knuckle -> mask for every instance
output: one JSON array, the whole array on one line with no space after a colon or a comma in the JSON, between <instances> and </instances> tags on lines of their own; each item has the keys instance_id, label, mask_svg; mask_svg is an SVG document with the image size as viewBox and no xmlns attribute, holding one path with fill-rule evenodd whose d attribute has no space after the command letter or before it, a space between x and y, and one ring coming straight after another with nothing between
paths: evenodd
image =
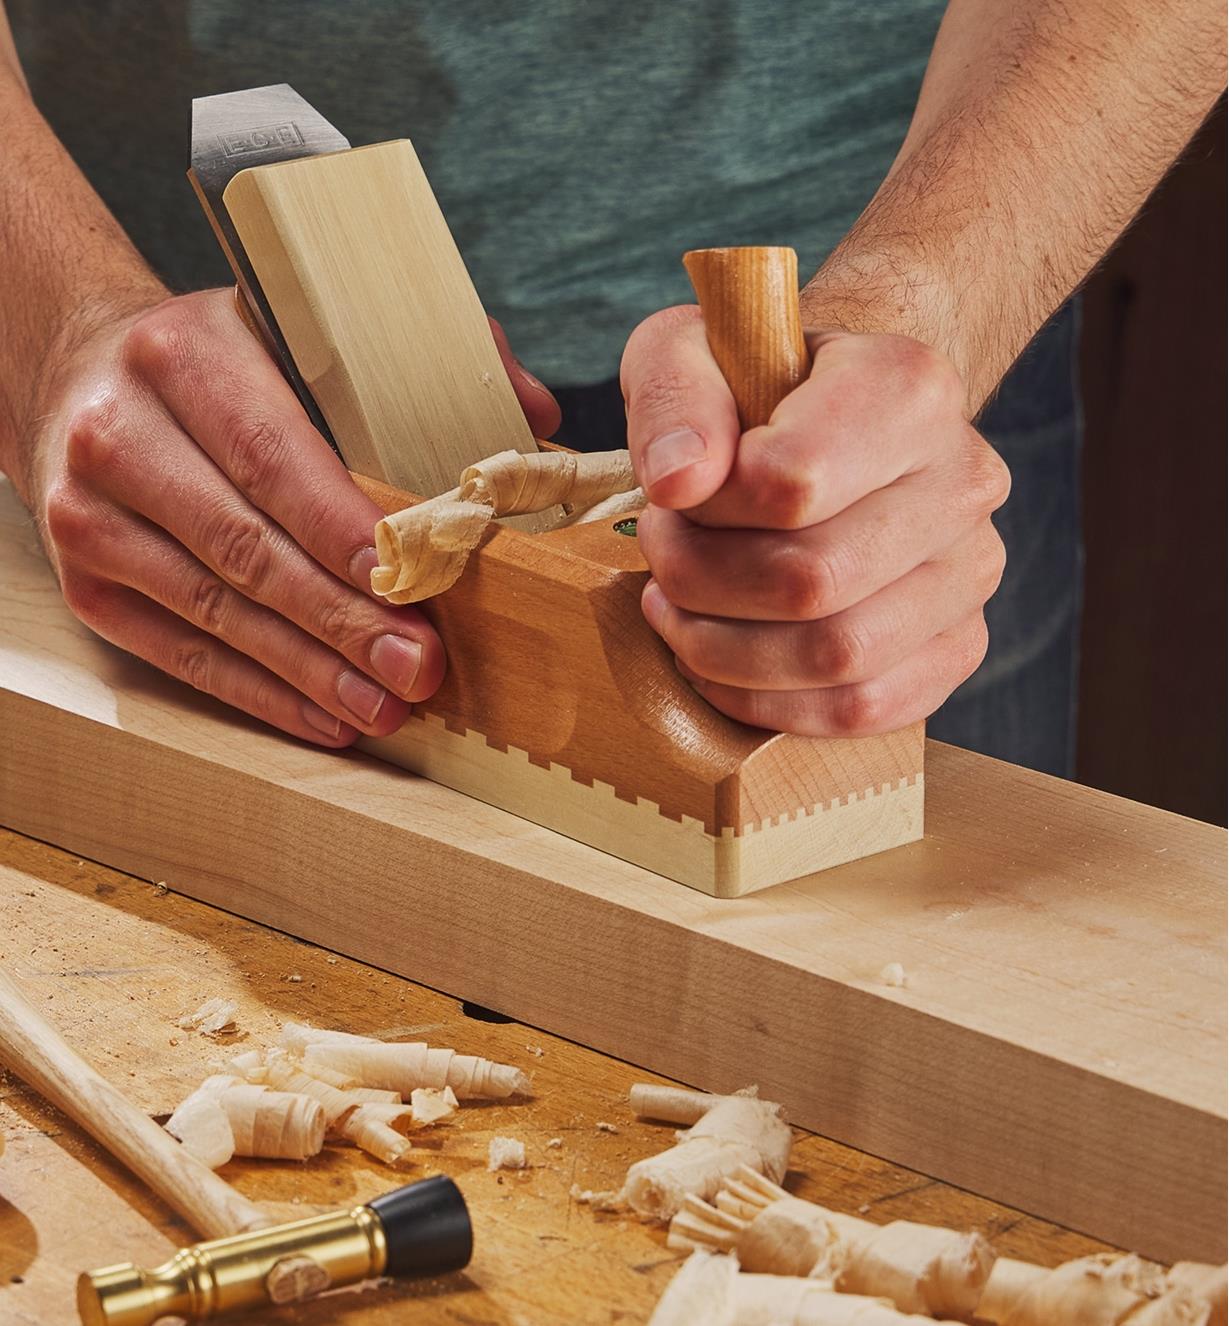
<instances>
[{"instance_id":1,"label":"knuckle","mask_svg":"<svg viewBox=\"0 0 1229 1326\"><path fill-rule=\"evenodd\" d=\"M359 638L365 634L356 619L355 604L348 594L336 594L322 597L315 611L312 632L317 638L329 644L343 654L354 652L359 642Z\"/></svg>"},{"instance_id":2,"label":"knuckle","mask_svg":"<svg viewBox=\"0 0 1229 1326\"><path fill-rule=\"evenodd\" d=\"M177 645L171 655L169 670L176 676L199 691L212 693L212 687L214 670L212 653L206 645L198 643Z\"/></svg>"},{"instance_id":3,"label":"knuckle","mask_svg":"<svg viewBox=\"0 0 1229 1326\"><path fill-rule=\"evenodd\" d=\"M683 409L688 398L688 383L683 373L672 370L658 370L637 384L629 400L629 407L640 413L656 417L672 415Z\"/></svg>"},{"instance_id":4,"label":"knuckle","mask_svg":"<svg viewBox=\"0 0 1229 1326\"><path fill-rule=\"evenodd\" d=\"M271 675L263 675L256 678L251 685L251 691L245 705L251 713L271 721L279 709L279 685Z\"/></svg>"},{"instance_id":5,"label":"knuckle","mask_svg":"<svg viewBox=\"0 0 1229 1326\"><path fill-rule=\"evenodd\" d=\"M124 433L120 422L121 408L117 397L112 392L104 392L77 408L69 419L65 436L65 448L68 465L73 472L85 476L98 475L114 468L121 455L124 442Z\"/></svg>"},{"instance_id":6,"label":"knuckle","mask_svg":"<svg viewBox=\"0 0 1229 1326\"><path fill-rule=\"evenodd\" d=\"M690 336L703 331L703 317L698 305L676 305L658 311L647 320L653 332L657 335L671 338Z\"/></svg>"},{"instance_id":7,"label":"knuckle","mask_svg":"<svg viewBox=\"0 0 1229 1326\"><path fill-rule=\"evenodd\" d=\"M649 556L648 560L652 575L667 599L673 605L685 604L691 575L681 567L677 558L668 556L656 557Z\"/></svg>"},{"instance_id":8,"label":"knuckle","mask_svg":"<svg viewBox=\"0 0 1229 1326\"><path fill-rule=\"evenodd\" d=\"M674 332L703 323L702 314L698 306L693 304L673 305L657 311L645 321L658 329Z\"/></svg>"},{"instance_id":9,"label":"knuckle","mask_svg":"<svg viewBox=\"0 0 1229 1326\"><path fill-rule=\"evenodd\" d=\"M1004 542L992 525L987 522L988 530L984 551L980 558L981 577L981 589L984 595L983 601L990 598L998 589L1006 569L1007 555Z\"/></svg>"},{"instance_id":10,"label":"knuckle","mask_svg":"<svg viewBox=\"0 0 1229 1326\"><path fill-rule=\"evenodd\" d=\"M964 384L953 362L939 350L913 338L896 337L894 350L897 368L910 395L916 402L937 413L960 412L964 402Z\"/></svg>"},{"instance_id":11,"label":"knuckle","mask_svg":"<svg viewBox=\"0 0 1229 1326\"><path fill-rule=\"evenodd\" d=\"M1011 476L1009 468L1006 463L994 448L983 442L979 449L979 479L988 511L998 510L1006 501L1011 491Z\"/></svg>"},{"instance_id":12,"label":"knuckle","mask_svg":"<svg viewBox=\"0 0 1229 1326\"><path fill-rule=\"evenodd\" d=\"M870 655L870 645L864 630L852 621L832 625L830 629L824 632L821 650L821 668L823 676L830 684L839 685L856 683L865 676Z\"/></svg>"},{"instance_id":13,"label":"knuckle","mask_svg":"<svg viewBox=\"0 0 1229 1326\"><path fill-rule=\"evenodd\" d=\"M183 315L172 303L165 303L144 314L133 323L125 336L122 351L123 364L134 374L149 382L157 382L179 370L192 355L191 336Z\"/></svg>"},{"instance_id":14,"label":"knuckle","mask_svg":"<svg viewBox=\"0 0 1229 1326\"><path fill-rule=\"evenodd\" d=\"M87 625L96 626L105 621L114 599L114 591L108 582L67 569L61 573L61 589L65 602L74 615Z\"/></svg>"},{"instance_id":15,"label":"knuckle","mask_svg":"<svg viewBox=\"0 0 1229 1326\"><path fill-rule=\"evenodd\" d=\"M879 730L885 716L886 706L884 701L869 684L854 684L844 688L834 708L833 727L837 734L851 737L871 734Z\"/></svg>"},{"instance_id":16,"label":"knuckle","mask_svg":"<svg viewBox=\"0 0 1229 1326\"><path fill-rule=\"evenodd\" d=\"M44 520L48 535L57 549L77 553L87 550L95 536L94 521L87 504L70 484L58 483L50 491L45 499Z\"/></svg>"},{"instance_id":17,"label":"knuckle","mask_svg":"<svg viewBox=\"0 0 1229 1326\"><path fill-rule=\"evenodd\" d=\"M641 321L628 338L621 365L620 383L628 410L638 413L667 413L679 407L688 397L689 377L671 362L678 358L679 345L690 337L703 334L700 310L691 304L662 309Z\"/></svg>"},{"instance_id":18,"label":"knuckle","mask_svg":"<svg viewBox=\"0 0 1229 1326\"><path fill-rule=\"evenodd\" d=\"M963 638L963 646L959 655L959 681L963 682L975 673L984 661L989 648L989 631L983 614L979 613L972 628Z\"/></svg>"},{"instance_id":19,"label":"knuckle","mask_svg":"<svg viewBox=\"0 0 1229 1326\"><path fill-rule=\"evenodd\" d=\"M786 467L767 464L757 468L755 479L757 494L762 500L763 510L771 511L775 527L783 529L801 529L810 525L820 497L820 485L813 468Z\"/></svg>"},{"instance_id":20,"label":"knuckle","mask_svg":"<svg viewBox=\"0 0 1229 1326\"><path fill-rule=\"evenodd\" d=\"M680 661L699 676L729 684L738 684L740 678L731 672L725 650L721 648L717 634L702 622L690 621L672 607L666 614L664 637L669 647Z\"/></svg>"},{"instance_id":21,"label":"knuckle","mask_svg":"<svg viewBox=\"0 0 1229 1326\"><path fill-rule=\"evenodd\" d=\"M663 539L661 547L649 547L645 553L653 576L672 607L697 610L698 596L703 590L703 561L692 555L686 544L678 545Z\"/></svg>"},{"instance_id":22,"label":"knuckle","mask_svg":"<svg viewBox=\"0 0 1229 1326\"><path fill-rule=\"evenodd\" d=\"M996 451L975 434L974 439L959 460L956 482L955 503L956 515L967 522L981 522L1005 502L1010 486L1010 474L1006 465Z\"/></svg>"},{"instance_id":23,"label":"knuckle","mask_svg":"<svg viewBox=\"0 0 1229 1326\"><path fill-rule=\"evenodd\" d=\"M780 702L773 694L751 689L741 689L727 699L720 707L730 716L748 725L774 730L786 730L789 724L783 717L788 711L789 706Z\"/></svg>"},{"instance_id":24,"label":"knuckle","mask_svg":"<svg viewBox=\"0 0 1229 1326\"><path fill-rule=\"evenodd\" d=\"M294 513L295 529L301 531L302 546L323 564L349 569L352 558L372 543L371 526L362 527L356 535L349 524L339 517L335 495L330 488L312 486L304 491ZM341 570L342 578L349 580L349 570Z\"/></svg>"},{"instance_id":25,"label":"knuckle","mask_svg":"<svg viewBox=\"0 0 1229 1326\"><path fill-rule=\"evenodd\" d=\"M827 616L838 598L839 586L835 567L828 556L808 550L804 553L794 552L782 558L777 575L777 597L781 610L791 619L802 621L814 620Z\"/></svg>"},{"instance_id":26,"label":"knuckle","mask_svg":"<svg viewBox=\"0 0 1229 1326\"><path fill-rule=\"evenodd\" d=\"M266 417L252 416L232 421L228 430L228 468L234 482L245 491L254 492L266 487L276 477L288 445L287 435L284 428Z\"/></svg>"},{"instance_id":27,"label":"knuckle","mask_svg":"<svg viewBox=\"0 0 1229 1326\"><path fill-rule=\"evenodd\" d=\"M227 511L215 519L207 530L205 540L216 568L227 582L245 591L258 590L267 580L271 570L272 552L266 530L260 519L246 512Z\"/></svg>"},{"instance_id":28,"label":"knuckle","mask_svg":"<svg viewBox=\"0 0 1229 1326\"><path fill-rule=\"evenodd\" d=\"M221 581L213 577L204 577L192 589L187 615L193 623L213 636L221 635L226 623L229 594L227 586Z\"/></svg>"},{"instance_id":29,"label":"knuckle","mask_svg":"<svg viewBox=\"0 0 1229 1326\"><path fill-rule=\"evenodd\" d=\"M628 339L624 363L636 361L641 354L652 355L659 350L663 342L693 327L702 320L699 308L693 305L679 305L659 310L642 320L635 328Z\"/></svg>"}]
</instances>

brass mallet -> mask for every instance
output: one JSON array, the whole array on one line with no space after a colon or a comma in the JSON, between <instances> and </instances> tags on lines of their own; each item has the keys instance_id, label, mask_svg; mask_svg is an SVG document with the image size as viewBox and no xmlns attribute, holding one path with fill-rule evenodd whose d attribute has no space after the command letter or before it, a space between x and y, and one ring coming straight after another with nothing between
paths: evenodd
<instances>
[{"instance_id":1,"label":"brass mallet","mask_svg":"<svg viewBox=\"0 0 1229 1326\"><path fill-rule=\"evenodd\" d=\"M144 1326L167 1314L198 1320L245 1304L290 1302L333 1287L380 1275L434 1277L466 1266L472 1251L472 1229L463 1196L449 1178L439 1176L392 1191L362 1206L275 1226L267 1214L206 1167L81 1058L0 970L0 1061L80 1125L210 1241L183 1249L162 1266L149 1271L123 1263L80 1276L77 1307L86 1326Z\"/></svg>"}]
</instances>

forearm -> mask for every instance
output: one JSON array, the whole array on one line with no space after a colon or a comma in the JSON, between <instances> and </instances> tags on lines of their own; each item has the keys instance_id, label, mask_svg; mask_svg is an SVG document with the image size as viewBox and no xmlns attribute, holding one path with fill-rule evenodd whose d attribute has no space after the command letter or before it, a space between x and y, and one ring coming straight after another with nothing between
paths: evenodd
<instances>
[{"instance_id":1,"label":"forearm","mask_svg":"<svg viewBox=\"0 0 1229 1326\"><path fill-rule=\"evenodd\" d=\"M74 345L102 320L155 302L166 292L50 130L28 96L0 8L0 121L5 127L5 150L0 155L0 251L13 257L0 266L0 381L0 466L26 498L29 490L29 449L42 382Z\"/></svg>"},{"instance_id":2,"label":"forearm","mask_svg":"<svg viewBox=\"0 0 1229 1326\"><path fill-rule=\"evenodd\" d=\"M1224 37L1220 6L1203 0L1166 0L1146 7L1120 0L951 0L937 40L910 131L892 170L860 219L803 293L807 323L906 334L940 348L954 360L967 386L967 411L975 413L1039 327L1111 246L1206 115L1223 86Z\"/></svg>"},{"instance_id":3,"label":"forearm","mask_svg":"<svg viewBox=\"0 0 1229 1326\"><path fill-rule=\"evenodd\" d=\"M0 2L0 72L12 71L23 88L28 88L17 54L4 4Z\"/></svg>"}]
</instances>

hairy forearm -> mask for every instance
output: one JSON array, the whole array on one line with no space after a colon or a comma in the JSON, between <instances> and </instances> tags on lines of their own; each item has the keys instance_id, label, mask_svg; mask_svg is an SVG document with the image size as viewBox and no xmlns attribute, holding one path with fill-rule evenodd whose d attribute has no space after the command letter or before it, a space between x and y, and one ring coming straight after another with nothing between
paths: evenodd
<instances>
[{"instance_id":1,"label":"hairy forearm","mask_svg":"<svg viewBox=\"0 0 1229 1326\"><path fill-rule=\"evenodd\" d=\"M11 256L0 268L0 465L27 498L29 488L29 445L35 426L41 386L65 355L101 321L153 303L166 293L34 107L26 90L0 7L0 120L5 130L5 149L0 155L0 251Z\"/></svg>"},{"instance_id":2,"label":"hairy forearm","mask_svg":"<svg viewBox=\"0 0 1229 1326\"><path fill-rule=\"evenodd\" d=\"M1223 85L1224 29L1220 4L1204 0L1161 0L1146 6L1122 0L951 0L935 45L910 132L888 176L863 215L803 293L808 323L906 334L936 346L953 358L967 385L969 414L977 410L1037 330L1112 245L1211 108Z\"/></svg>"}]
</instances>

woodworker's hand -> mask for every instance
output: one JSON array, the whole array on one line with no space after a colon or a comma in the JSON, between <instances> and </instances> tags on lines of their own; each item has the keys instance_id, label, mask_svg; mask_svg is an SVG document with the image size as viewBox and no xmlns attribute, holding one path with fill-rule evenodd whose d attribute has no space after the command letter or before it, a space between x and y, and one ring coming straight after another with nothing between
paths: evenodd
<instances>
[{"instance_id":1,"label":"woodworker's hand","mask_svg":"<svg viewBox=\"0 0 1229 1326\"><path fill-rule=\"evenodd\" d=\"M97 328L64 361L51 366L42 398L28 493L69 607L99 635L196 687L305 740L332 747L346 746L361 733L385 735L400 727L412 702L433 694L445 673L444 649L430 624L415 608L386 606L370 594L374 525L383 513L354 486L341 462L314 429L278 369L238 317L229 289L179 296ZM549 397L543 403L509 370L539 427L551 427Z\"/></svg>"},{"instance_id":2,"label":"woodworker's hand","mask_svg":"<svg viewBox=\"0 0 1229 1326\"><path fill-rule=\"evenodd\" d=\"M999 586L1005 551L989 517L1009 494L1008 469L964 417L965 391L956 370L943 355L908 337L824 332L807 337L815 359L809 378L781 402L768 424L740 437L734 401L709 351L698 308L677 306L646 319L630 338L621 367L634 466L652 504L639 521L639 541L653 573L642 598L646 618L674 652L681 671L716 708L748 724L803 734L850 737L892 730L927 716L980 665L988 643L982 606Z\"/></svg>"}]
</instances>

